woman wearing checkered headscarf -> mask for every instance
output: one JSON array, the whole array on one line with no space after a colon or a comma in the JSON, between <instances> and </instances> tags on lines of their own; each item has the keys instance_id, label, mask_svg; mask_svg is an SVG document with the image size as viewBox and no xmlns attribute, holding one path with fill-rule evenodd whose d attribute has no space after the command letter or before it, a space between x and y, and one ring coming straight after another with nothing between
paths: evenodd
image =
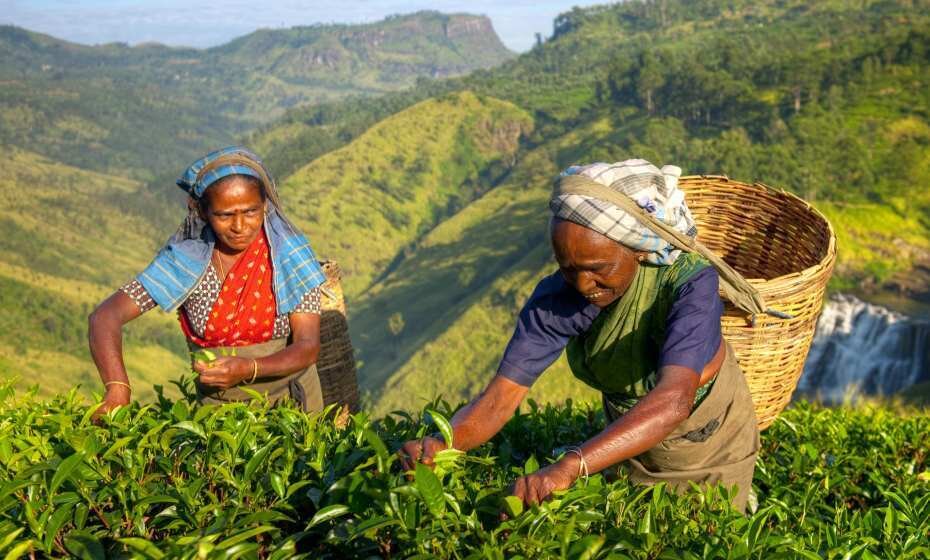
<instances>
[{"instance_id":1,"label":"woman wearing checkered headscarf","mask_svg":"<svg viewBox=\"0 0 930 560\"><path fill-rule=\"evenodd\" d=\"M322 395L315 363L319 350L320 288L325 278L306 237L284 216L274 181L260 159L249 150L234 146L213 152L192 164L176 182L189 196L187 217L146 269L103 302L91 316L89 336L92 354L106 388L105 399L97 414L129 402L131 389L121 354L121 325L158 306L167 311L175 311L192 353L192 367L198 375L195 384L199 398L206 402L225 402L250 399L245 386L267 395L273 401L291 397L308 410L322 409Z\"/></svg>"},{"instance_id":2,"label":"woman wearing checkered headscarf","mask_svg":"<svg viewBox=\"0 0 930 560\"><path fill-rule=\"evenodd\" d=\"M665 480L675 490L687 490L692 482L737 485L732 501L738 509L746 508L760 439L749 389L731 349L721 337L722 302L718 293L721 278L707 257L681 247L693 246L697 230L677 180L682 170L671 165L660 169L642 159L569 168L560 177L549 205L552 215L550 235L559 270L541 280L523 308L494 379L478 398L453 417L455 447L466 450L492 438L512 415L532 384L565 350L573 376L602 393L608 427L578 447L563 441L568 450L559 461L515 481L513 493L528 503L536 503L588 474L624 464L632 481L649 484ZM446 444L434 437L405 444L408 467L418 460L428 463Z\"/></svg>"}]
</instances>

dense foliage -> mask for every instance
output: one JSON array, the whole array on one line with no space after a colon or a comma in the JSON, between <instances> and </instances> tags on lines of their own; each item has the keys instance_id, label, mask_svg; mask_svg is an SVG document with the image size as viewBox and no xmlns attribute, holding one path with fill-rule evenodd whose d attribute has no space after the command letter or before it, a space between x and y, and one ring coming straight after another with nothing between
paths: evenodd
<instances>
[{"instance_id":1,"label":"dense foliage","mask_svg":"<svg viewBox=\"0 0 930 560\"><path fill-rule=\"evenodd\" d=\"M573 10L557 17L553 36L527 53L495 68L448 80L420 79L412 90L295 107L283 118L246 137L269 162L283 187L285 208L300 221L322 256L346 263L350 322L364 389L379 413L441 394L454 401L475 394L493 371L513 327L515 315L539 278L554 270L545 237L546 201L551 177L568 164L636 157L680 165L688 173L724 173L741 180L758 180L802 194L832 220L840 238L834 289L892 289L908 296L930 298L930 196L919 186L930 183L930 4L925 0L806 1L650 0ZM45 372L49 390L68 388L76 375L93 374L77 338L85 309L141 269L180 219L184 207L172 182L185 163L255 124L211 119L198 98L175 108L161 91L126 86L143 77L178 92L192 83L173 76L221 78L220 60L237 60L237 68L265 68L262 56L292 62L296 52L326 54L327 32L351 34L363 43L375 27L331 27L257 33L210 52L151 46L80 47L8 27L0 34L0 77L9 78L0 99L23 99L0 107L0 135L36 149L17 153L11 175L1 182L16 198L2 227L0 273L23 296L82 315L50 324L69 344L0 331L0 372ZM139 358L129 374L163 381L183 367L180 338L148 326L126 351L172 357L173 366L154 372ZM296 104L291 87L309 87L309 78L282 61L282 90L233 86L216 106L241 118L244 105L264 106L269 90ZM559 363L533 390L540 401L587 396ZM385 22L386 36L416 24L429 36L447 16L421 16ZM484 153L477 148L498 123L520 134ZM71 94L62 60L100 93ZM36 152L113 172L100 176L41 158ZM100 142L128 148L113 160ZM156 177L145 187L124 177ZM175 329L170 317L160 318L158 327ZM197 86L198 96L216 93ZM41 279L22 272L34 267ZM11 325L23 314L8 313Z\"/></svg>"},{"instance_id":2,"label":"dense foliage","mask_svg":"<svg viewBox=\"0 0 930 560\"><path fill-rule=\"evenodd\" d=\"M377 421L359 413L340 428L332 414L307 415L289 407L203 406L160 398L153 404L120 409L99 427L89 421L89 409L73 394L45 402L14 394L5 386L0 407L0 548L10 559L29 554L99 558L112 554L151 558L289 557L297 552L313 558L373 557L502 558L853 558L928 557L930 533L930 416L913 410L820 408L799 402L766 432L754 482L758 505L747 517L731 511L722 488L676 496L657 488L632 487L623 474L607 479L597 474L540 507L525 508L507 495L508 484L599 429L604 419L599 411L571 405L530 409L516 416L492 442L466 456L446 451L435 471L420 467L409 478L400 472L394 451L405 439L447 427L441 413L428 414L435 426L401 413Z\"/></svg>"}]
</instances>

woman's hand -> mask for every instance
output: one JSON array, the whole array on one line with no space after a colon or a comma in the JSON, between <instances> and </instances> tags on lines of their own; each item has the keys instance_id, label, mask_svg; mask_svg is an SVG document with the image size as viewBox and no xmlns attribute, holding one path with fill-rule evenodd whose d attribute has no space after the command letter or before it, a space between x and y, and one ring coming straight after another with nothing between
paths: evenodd
<instances>
[{"instance_id":1,"label":"woman's hand","mask_svg":"<svg viewBox=\"0 0 930 560\"><path fill-rule=\"evenodd\" d=\"M193 368L199 375L199 381L203 385L221 390L225 390L235 386L246 380L250 380L253 372L253 360L237 357L221 357L211 362L193 361Z\"/></svg>"},{"instance_id":2,"label":"woman's hand","mask_svg":"<svg viewBox=\"0 0 930 560\"><path fill-rule=\"evenodd\" d=\"M514 483L511 489L511 493L522 500L527 505L538 504L551 497L552 492L568 489L576 479L578 471L577 460L572 461L568 457L528 475L518 478Z\"/></svg>"},{"instance_id":3,"label":"woman's hand","mask_svg":"<svg viewBox=\"0 0 930 560\"><path fill-rule=\"evenodd\" d=\"M130 402L131 393L129 389L120 385L111 385L107 390L104 396L103 401L92 415L92 421L99 422L101 417L117 407L128 405Z\"/></svg>"},{"instance_id":4,"label":"woman's hand","mask_svg":"<svg viewBox=\"0 0 930 560\"><path fill-rule=\"evenodd\" d=\"M398 452L401 459L402 467L404 471L414 470L417 463L421 463L429 467L433 466L433 457L440 451L447 449L447 446L442 439L428 436L418 440L412 440L405 443Z\"/></svg>"}]
</instances>

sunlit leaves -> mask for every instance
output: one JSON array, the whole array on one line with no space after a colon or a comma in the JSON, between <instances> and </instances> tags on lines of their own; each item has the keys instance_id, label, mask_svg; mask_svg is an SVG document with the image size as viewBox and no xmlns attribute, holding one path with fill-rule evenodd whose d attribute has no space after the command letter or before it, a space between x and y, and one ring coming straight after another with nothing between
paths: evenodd
<instances>
[{"instance_id":1,"label":"sunlit leaves","mask_svg":"<svg viewBox=\"0 0 930 560\"><path fill-rule=\"evenodd\" d=\"M372 557L503 558L730 558L769 557L854 559L927 556L930 525L930 496L925 479L930 422L926 414L885 409L822 409L798 403L765 433L755 480L758 510L746 517L729 508L726 488L696 489L679 497L664 487L632 486L624 475L594 476L534 507L508 494L513 478L534 472L600 428L604 418L590 408L537 406L515 417L493 442L467 454L449 449L436 455L434 469L421 465L402 473L395 452L403 441L443 429L453 410L443 403L435 404L420 417L404 414L373 421L365 414L355 414L349 426L337 425L331 411L310 416L292 408L243 405L207 406L162 400L143 410L134 404L102 426L80 422L86 409L71 396L44 403L27 398L0 405L0 556L109 556L212 558L243 557L288 558L301 554L316 558Z\"/></svg>"}]
</instances>

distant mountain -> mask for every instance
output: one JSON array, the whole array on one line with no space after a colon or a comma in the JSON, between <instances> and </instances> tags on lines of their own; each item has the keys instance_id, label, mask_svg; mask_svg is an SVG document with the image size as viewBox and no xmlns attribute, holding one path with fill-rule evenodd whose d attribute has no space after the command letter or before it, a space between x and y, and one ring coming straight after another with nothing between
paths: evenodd
<instances>
[{"instance_id":1,"label":"distant mountain","mask_svg":"<svg viewBox=\"0 0 930 560\"><path fill-rule=\"evenodd\" d=\"M218 47L204 50L149 44L130 47L122 43L87 47L11 26L0 27L0 143L16 145L72 165L150 180L166 167L173 173L195 153L233 142L236 136L257 125L271 121L294 105L328 101L353 95L371 95L408 88L419 79L443 78L493 66L515 56L503 46L486 16L421 12L363 25L323 25L276 30L260 30Z\"/></svg>"}]
</instances>

